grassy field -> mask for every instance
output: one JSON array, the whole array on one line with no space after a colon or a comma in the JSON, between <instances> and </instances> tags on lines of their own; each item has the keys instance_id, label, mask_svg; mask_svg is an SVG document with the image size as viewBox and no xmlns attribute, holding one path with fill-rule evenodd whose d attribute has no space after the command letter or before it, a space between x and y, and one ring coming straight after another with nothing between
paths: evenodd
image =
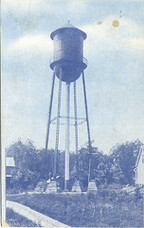
<instances>
[{"instance_id":1,"label":"grassy field","mask_svg":"<svg viewBox=\"0 0 144 228\"><path fill-rule=\"evenodd\" d=\"M51 194L27 195L29 194L18 196L8 196L7 199L15 201L23 204L35 210L40 212L68 225L78 227L83 227L81 226L90 227L142 227L143 217L142 215L143 211L142 206L143 204L141 196L134 195L130 195L124 192L109 191L103 190L105 191L99 191L95 194L90 194L72 195L55 194Z\"/></svg>"},{"instance_id":2,"label":"grassy field","mask_svg":"<svg viewBox=\"0 0 144 228\"><path fill-rule=\"evenodd\" d=\"M7 207L6 213L7 217L6 220L9 226L12 227L35 227L38 225L36 224L22 216L20 216L20 215L16 213L12 210L8 208Z\"/></svg>"}]
</instances>

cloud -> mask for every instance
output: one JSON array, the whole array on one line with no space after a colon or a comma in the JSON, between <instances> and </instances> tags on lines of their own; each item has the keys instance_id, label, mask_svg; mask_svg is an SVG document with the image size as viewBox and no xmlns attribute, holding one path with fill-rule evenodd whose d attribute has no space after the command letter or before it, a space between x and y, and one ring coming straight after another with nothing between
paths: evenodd
<instances>
[{"instance_id":1,"label":"cloud","mask_svg":"<svg viewBox=\"0 0 144 228\"><path fill-rule=\"evenodd\" d=\"M126 42L128 46L129 44L130 48L133 48L139 50L144 51L144 37L140 38L138 38L128 39Z\"/></svg>"},{"instance_id":2,"label":"cloud","mask_svg":"<svg viewBox=\"0 0 144 228\"><path fill-rule=\"evenodd\" d=\"M102 49L106 51L107 50L128 49L137 47L142 48L143 46L143 41L144 37L143 35L144 31L143 27L134 21L127 18L126 17L120 18L119 19L117 15L111 15L107 17L102 19L101 23L98 22L100 21L95 21L94 23L86 25L84 25L81 29L87 33L89 41L85 44L87 51L93 51L93 46L98 49L96 50ZM116 20L119 22L119 26L114 28L113 23L114 20Z\"/></svg>"},{"instance_id":3,"label":"cloud","mask_svg":"<svg viewBox=\"0 0 144 228\"><path fill-rule=\"evenodd\" d=\"M44 34L40 34L36 35L28 35L21 37L14 41L10 43L7 49L8 53L18 52L19 53L24 53L33 51L35 52L42 53L46 53L52 50L52 43L49 37L50 36L48 36Z\"/></svg>"},{"instance_id":4,"label":"cloud","mask_svg":"<svg viewBox=\"0 0 144 228\"><path fill-rule=\"evenodd\" d=\"M7 73L7 80L11 79L16 80L19 78L23 79L24 78L31 78L35 77L38 81L40 74L44 81L47 77L47 75L52 74L50 69L49 66L50 61L52 57L52 42L49 36L44 34L45 33L40 33L38 34L27 34L29 35L19 37L19 38L12 41L7 45L7 47L3 46L2 55L3 56L2 61L3 71Z\"/></svg>"}]
</instances>

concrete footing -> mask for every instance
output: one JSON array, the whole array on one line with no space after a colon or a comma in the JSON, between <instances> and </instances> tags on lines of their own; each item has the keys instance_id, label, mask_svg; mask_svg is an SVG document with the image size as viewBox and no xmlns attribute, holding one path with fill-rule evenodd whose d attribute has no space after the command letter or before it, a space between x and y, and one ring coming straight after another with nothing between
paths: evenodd
<instances>
[{"instance_id":1,"label":"concrete footing","mask_svg":"<svg viewBox=\"0 0 144 228\"><path fill-rule=\"evenodd\" d=\"M91 180L90 182L89 180L88 188L87 192L96 192L97 190L97 189L96 185L95 180Z\"/></svg>"},{"instance_id":2,"label":"concrete footing","mask_svg":"<svg viewBox=\"0 0 144 228\"><path fill-rule=\"evenodd\" d=\"M45 191L45 193L57 193L57 186L56 181L51 181L48 185Z\"/></svg>"},{"instance_id":3,"label":"concrete footing","mask_svg":"<svg viewBox=\"0 0 144 228\"><path fill-rule=\"evenodd\" d=\"M72 188L72 192L81 193L81 190L79 180L76 180L74 183L73 187Z\"/></svg>"}]
</instances>

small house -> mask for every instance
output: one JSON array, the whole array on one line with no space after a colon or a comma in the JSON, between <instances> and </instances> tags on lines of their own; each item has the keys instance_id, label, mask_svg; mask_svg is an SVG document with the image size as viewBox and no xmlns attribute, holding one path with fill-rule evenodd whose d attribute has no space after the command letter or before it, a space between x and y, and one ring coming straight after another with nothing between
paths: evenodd
<instances>
[{"instance_id":1,"label":"small house","mask_svg":"<svg viewBox=\"0 0 144 228\"><path fill-rule=\"evenodd\" d=\"M135 184L138 185L144 185L144 145L142 145L137 158L135 168Z\"/></svg>"},{"instance_id":2,"label":"small house","mask_svg":"<svg viewBox=\"0 0 144 228\"><path fill-rule=\"evenodd\" d=\"M15 162L13 157L6 157L6 180L7 188L10 184L10 181L13 175L15 168Z\"/></svg>"}]
</instances>

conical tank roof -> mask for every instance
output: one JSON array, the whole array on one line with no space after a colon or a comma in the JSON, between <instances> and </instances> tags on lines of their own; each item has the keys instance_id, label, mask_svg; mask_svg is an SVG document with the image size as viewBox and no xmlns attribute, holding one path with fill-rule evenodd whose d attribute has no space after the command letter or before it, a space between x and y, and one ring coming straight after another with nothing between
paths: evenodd
<instances>
[{"instance_id":1,"label":"conical tank roof","mask_svg":"<svg viewBox=\"0 0 144 228\"><path fill-rule=\"evenodd\" d=\"M60 28L77 28L71 24L70 25L70 21L67 21L69 22Z\"/></svg>"},{"instance_id":2,"label":"conical tank roof","mask_svg":"<svg viewBox=\"0 0 144 228\"><path fill-rule=\"evenodd\" d=\"M52 32L50 36L52 40L54 36L62 30L69 29L74 29L78 31L84 38L85 40L87 36L86 33L76 27L71 24L70 24L69 20L68 23L61 27Z\"/></svg>"}]
</instances>

